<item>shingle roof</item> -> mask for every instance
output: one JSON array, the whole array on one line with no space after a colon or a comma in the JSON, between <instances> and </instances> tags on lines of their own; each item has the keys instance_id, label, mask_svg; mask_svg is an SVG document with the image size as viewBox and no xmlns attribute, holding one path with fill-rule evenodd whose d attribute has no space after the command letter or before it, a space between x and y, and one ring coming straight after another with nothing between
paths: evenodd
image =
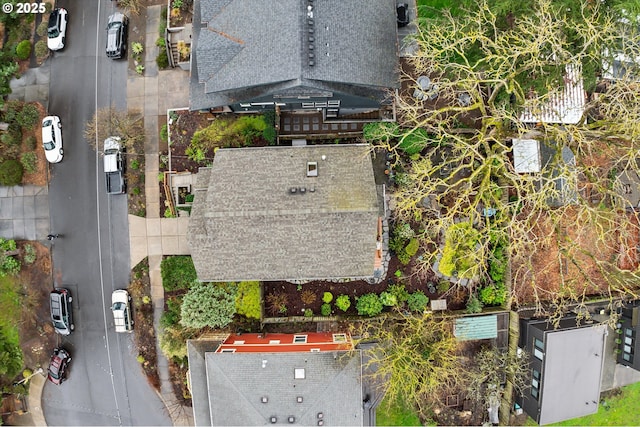
<instances>
[{"instance_id":1,"label":"shingle roof","mask_svg":"<svg viewBox=\"0 0 640 427\"><path fill-rule=\"evenodd\" d=\"M251 0L196 0L194 14L191 103L192 109L205 108L250 99L228 93L256 87L262 88L252 96L258 96L289 88L304 86L318 87L323 90L341 90L363 96L360 92L369 88L384 89L399 86L397 50L395 2L391 0L326 0L310 3L300 0L257 1ZM313 34L309 33L308 4L313 4ZM309 66L309 52L314 54L314 66ZM331 88L335 84L342 85L337 88Z\"/></svg>"},{"instance_id":2,"label":"shingle roof","mask_svg":"<svg viewBox=\"0 0 640 427\"><path fill-rule=\"evenodd\" d=\"M222 149L217 151L212 167L200 169L190 221L188 235L192 255L199 280L206 281L276 280L373 277L378 215L378 202L369 148L366 144L348 145ZM307 164L310 160L318 163L318 177L306 177ZM290 194L290 188L298 188L296 194ZM300 194L300 188L306 188L305 194Z\"/></svg>"},{"instance_id":3,"label":"shingle roof","mask_svg":"<svg viewBox=\"0 0 640 427\"><path fill-rule=\"evenodd\" d=\"M270 424L270 416L276 416L278 424L287 424L288 417L294 416L296 425L317 425L318 415L321 411L325 425L362 425L363 416L361 372L361 356L359 351L349 352L286 353L205 353L206 381L208 385L211 425L261 425ZM295 368L304 368L304 379L294 379ZM267 403L262 403L262 397L267 397ZM297 397L302 397L302 402L298 404Z\"/></svg>"}]
</instances>

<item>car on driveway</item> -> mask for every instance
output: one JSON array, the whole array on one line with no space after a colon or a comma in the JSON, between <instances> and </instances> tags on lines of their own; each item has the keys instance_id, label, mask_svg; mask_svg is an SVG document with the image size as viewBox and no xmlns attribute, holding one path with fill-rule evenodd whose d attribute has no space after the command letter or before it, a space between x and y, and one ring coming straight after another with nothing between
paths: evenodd
<instances>
[{"instance_id":1,"label":"car on driveway","mask_svg":"<svg viewBox=\"0 0 640 427\"><path fill-rule=\"evenodd\" d=\"M48 380L54 384L59 385L66 380L66 373L68 365L72 360L68 352L61 348L56 348L52 354L48 370Z\"/></svg>"},{"instance_id":2,"label":"car on driveway","mask_svg":"<svg viewBox=\"0 0 640 427\"><path fill-rule=\"evenodd\" d=\"M112 304L111 308L113 313L116 332L132 332L134 322L132 316L130 303L131 297L126 290L115 290L112 294Z\"/></svg>"},{"instance_id":3,"label":"car on driveway","mask_svg":"<svg viewBox=\"0 0 640 427\"><path fill-rule=\"evenodd\" d=\"M106 54L108 58L117 59L124 57L127 49L127 41L128 19L124 14L118 12L108 16L107 33Z\"/></svg>"},{"instance_id":4,"label":"car on driveway","mask_svg":"<svg viewBox=\"0 0 640 427\"><path fill-rule=\"evenodd\" d=\"M69 290L64 288L60 288L53 290L50 294L50 313L54 328L57 333L61 335L70 335L74 328L72 316L72 305L71 307L72 298Z\"/></svg>"},{"instance_id":5,"label":"car on driveway","mask_svg":"<svg viewBox=\"0 0 640 427\"><path fill-rule=\"evenodd\" d=\"M55 51L63 49L65 45L67 22L67 10L63 8L56 8L50 13L49 18L47 32L47 45L50 50Z\"/></svg>"},{"instance_id":6,"label":"car on driveway","mask_svg":"<svg viewBox=\"0 0 640 427\"><path fill-rule=\"evenodd\" d=\"M63 147L60 118L57 116L46 116L42 122L42 136L46 159L51 163L57 163L61 161L63 157Z\"/></svg>"}]
</instances>

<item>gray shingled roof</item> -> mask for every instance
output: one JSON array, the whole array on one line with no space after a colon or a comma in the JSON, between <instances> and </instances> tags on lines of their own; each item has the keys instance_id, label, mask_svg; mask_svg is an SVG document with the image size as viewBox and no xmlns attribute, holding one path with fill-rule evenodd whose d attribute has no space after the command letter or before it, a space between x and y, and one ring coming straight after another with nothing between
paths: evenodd
<instances>
[{"instance_id":1,"label":"gray shingled roof","mask_svg":"<svg viewBox=\"0 0 640 427\"><path fill-rule=\"evenodd\" d=\"M275 280L369 277L373 276L378 216L378 203L369 148L366 144L350 145L224 149L218 150L211 168L201 168L198 176L188 233L190 247L199 280L206 281ZM307 161L316 161L318 165L318 177L306 177ZM306 194L289 194L292 187L306 187Z\"/></svg>"},{"instance_id":2,"label":"gray shingled roof","mask_svg":"<svg viewBox=\"0 0 640 427\"><path fill-rule=\"evenodd\" d=\"M399 86L396 27L395 0L324 0L313 4L315 66L309 66L309 40L307 10L308 2L299 0L262 1L240 0L196 0L194 19L191 96L192 109L206 108L251 99L232 92L261 87L252 97L264 95L274 91L303 86L317 87L323 90L344 91L361 96L368 96L372 88L379 90Z\"/></svg>"},{"instance_id":3,"label":"gray shingled roof","mask_svg":"<svg viewBox=\"0 0 640 427\"><path fill-rule=\"evenodd\" d=\"M278 424L288 424L288 416L295 416L295 425L317 425L317 413L321 412L326 425L363 425L363 403L361 376L361 351L348 352L290 353L205 353L206 378L197 378L201 382L207 381L209 391L210 425L216 426L253 425L270 425L270 416L276 416ZM304 368L305 379L294 379L295 368ZM268 398L267 404L260 401L263 396ZM297 402L297 397L302 397L302 403Z\"/></svg>"}]
</instances>

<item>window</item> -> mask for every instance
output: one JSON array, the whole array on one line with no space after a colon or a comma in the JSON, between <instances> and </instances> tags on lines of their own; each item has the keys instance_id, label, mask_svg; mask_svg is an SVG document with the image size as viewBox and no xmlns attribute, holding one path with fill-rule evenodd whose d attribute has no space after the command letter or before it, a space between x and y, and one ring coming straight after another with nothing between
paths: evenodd
<instances>
[{"instance_id":1,"label":"window","mask_svg":"<svg viewBox=\"0 0 640 427\"><path fill-rule=\"evenodd\" d=\"M280 344L280 340L270 340L269 343L271 345L275 345Z\"/></svg>"},{"instance_id":2,"label":"window","mask_svg":"<svg viewBox=\"0 0 640 427\"><path fill-rule=\"evenodd\" d=\"M346 343L347 341L346 334L333 334L333 342L336 343Z\"/></svg>"},{"instance_id":3,"label":"window","mask_svg":"<svg viewBox=\"0 0 640 427\"><path fill-rule=\"evenodd\" d=\"M221 353L235 353L236 351L237 350L232 348L230 349L226 348L228 349L223 349L222 348Z\"/></svg>"},{"instance_id":4,"label":"window","mask_svg":"<svg viewBox=\"0 0 640 427\"><path fill-rule=\"evenodd\" d=\"M534 369L533 368L532 373L531 395L531 396L537 400L539 398L540 378L540 372Z\"/></svg>"},{"instance_id":5,"label":"window","mask_svg":"<svg viewBox=\"0 0 640 427\"><path fill-rule=\"evenodd\" d=\"M234 340L234 344L238 345L242 345L245 344L245 341L243 340Z\"/></svg>"},{"instance_id":6,"label":"window","mask_svg":"<svg viewBox=\"0 0 640 427\"><path fill-rule=\"evenodd\" d=\"M313 348L309 350L311 351L309 352L320 352L320 348Z\"/></svg>"},{"instance_id":7,"label":"window","mask_svg":"<svg viewBox=\"0 0 640 427\"><path fill-rule=\"evenodd\" d=\"M633 330L630 328L626 328L625 331L625 335L629 337L632 337L633 335Z\"/></svg>"},{"instance_id":8,"label":"window","mask_svg":"<svg viewBox=\"0 0 640 427\"><path fill-rule=\"evenodd\" d=\"M302 108L315 108L313 102L302 102Z\"/></svg>"},{"instance_id":9,"label":"window","mask_svg":"<svg viewBox=\"0 0 640 427\"><path fill-rule=\"evenodd\" d=\"M544 357L544 352L543 354L544 347L544 343L540 340L536 338L534 338L534 356L538 359L542 361Z\"/></svg>"},{"instance_id":10,"label":"window","mask_svg":"<svg viewBox=\"0 0 640 427\"><path fill-rule=\"evenodd\" d=\"M296 343L306 343L307 341L307 335L294 335L293 342Z\"/></svg>"}]
</instances>

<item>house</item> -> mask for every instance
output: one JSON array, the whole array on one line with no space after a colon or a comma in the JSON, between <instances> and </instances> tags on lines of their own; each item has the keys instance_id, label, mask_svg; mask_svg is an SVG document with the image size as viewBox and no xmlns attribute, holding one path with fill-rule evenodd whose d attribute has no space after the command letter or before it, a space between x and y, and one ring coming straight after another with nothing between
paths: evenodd
<instances>
[{"instance_id":1,"label":"house","mask_svg":"<svg viewBox=\"0 0 640 427\"><path fill-rule=\"evenodd\" d=\"M640 371L640 357L636 357L640 352L640 341L637 339L640 334L640 299L623 306L618 326L619 335L617 344L619 349L617 360L619 364L630 367L636 370Z\"/></svg>"},{"instance_id":2,"label":"house","mask_svg":"<svg viewBox=\"0 0 640 427\"><path fill-rule=\"evenodd\" d=\"M575 315L562 319L556 329L545 319L521 319L519 347L530 354L530 387L519 399L518 403L530 417L540 424L548 424L596 413L600 397L607 330L606 324L579 322Z\"/></svg>"},{"instance_id":3,"label":"house","mask_svg":"<svg viewBox=\"0 0 640 427\"><path fill-rule=\"evenodd\" d=\"M362 352L354 349L349 334L318 333L282 334L233 334L220 341L200 340L191 340L187 342L189 364L189 380L193 399L194 425L217 426L287 424L314 426L331 425L358 426L370 423L369 410L362 377L363 363Z\"/></svg>"},{"instance_id":4,"label":"house","mask_svg":"<svg viewBox=\"0 0 640 427\"><path fill-rule=\"evenodd\" d=\"M218 149L211 167L201 168L198 173L187 237L198 278L202 281L289 280L337 279L342 278L364 279L374 277L376 267L379 263L381 239L378 224L383 211L374 179L371 156L367 144L350 144L230 149Z\"/></svg>"},{"instance_id":5,"label":"house","mask_svg":"<svg viewBox=\"0 0 640 427\"><path fill-rule=\"evenodd\" d=\"M190 95L190 110L199 110L224 107L226 111L243 112L277 108L284 110L322 111L327 118L339 118L344 115L378 110L383 105L391 105L390 90L399 87L396 11L396 2L392 0L283 0L273 1L235 0L195 0L194 11Z\"/></svg>"},{"instance_id":6,"label":"house","mask_svg":"<svg viewBox=\"0 0 640 427\"><path fill-rule=\"evenodd\" d=\"M577 180L575 173L576 159L570 148L562 146L559 150L550 143L541 142L535 139L513 138L512 143L512 149L514 172L524 174L539 174L539 180L536 184L538 189L548 185L553 186L552 193L547 202L550 206L557 207L577 201Z\"/></svg>"}]
</instances>

